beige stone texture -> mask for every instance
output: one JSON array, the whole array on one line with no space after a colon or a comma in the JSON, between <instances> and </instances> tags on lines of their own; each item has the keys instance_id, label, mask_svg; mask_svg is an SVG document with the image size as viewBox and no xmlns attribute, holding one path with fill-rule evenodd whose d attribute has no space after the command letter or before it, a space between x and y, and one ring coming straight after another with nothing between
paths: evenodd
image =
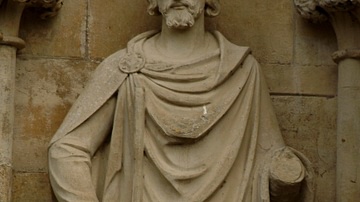
<instances>
[{"instance_id":1,"label":"beige stone texture","mask_svg":"<svg viewBox=\"0 0 360 202\"><path fill-rule=\"evenodd\" d=\"M280 126L286 143L304 153L310 160L313 164L316 175L316 201L323 202L328 202L335 201L335 188L336 148L336 116L337 112L336 107L337 103L335 98L299 96L273 96L272 99Z\"/></svg>"},{"instance_id":2,"label":"beige stone texture","mask_svg":"<svg viewBox=\"0 0 360 202\"><path fill-rule=\"evenodd\" d=\"M1 46L0 53L0 87L1 91L0 92L0 165L5 164L3 165L11 166L11 149L13 130L12 131L13 125L14 114L13 116L14 106L13 104L14 100L14 93L13 89L15 85L14 84L13 78L15 75L14 66L15 68L15 57L16 49L8 46Z\"/></svg>"},{"instance_id":3,"label":"beige stone texture","mask_svg":"<svg viewBox=\"0 0 360 202\"><path fill-rule=\"evenodd\" d=\"M13 181L13 188L12 193L13 197L12 202L47 202L56 201L52 194L47 173L24 173L18 172L14 174Z\"/></svg>"},{"instance_id":4,"label":"beige stone texture","mask_svg":"<svg viewBox=\"0 0 360 202\"><path fill-rule=\"evenodd\" d=\"M310 95L330 97L336 96L337 88L337 69L336 65L323 66L301 65L294 65L292 68L290 65L268 64L262 64L262 69L265 75L266 79L271 94L279 94Z\"/></svg>"},{"instance_id":5,"label":"beige stone texture","mask_svg":"<svg viewBox=\"0 0 360 202\"><path fill-rule=\"evenodd\" d=\"M119 52L106 59L94 76L92 81L78 99L51 141L49 152L49 175L54 192L59 201L137 201L214 201L266 201L265 197L270 198L269 193L282 199L298 198L310 194L305 191L300 196L299 189L312 189L312 184L303 179L312 174L308 161L290 150L282 150L285 146L274 114L264 80L259 73L259 65L249 53L248 48L234 46L221 35L216 35L216 41L204 32L204 13L201 14L190 31L178 30L171 30L172 21L167 19L167 26L163 26L160 38L148 33L142 36L128 46L128 53ZM95 159L104 158L98 150L107 145L106 141L111 131L111 137L108 160L99 167L95 165ZM286 165L298 163L299 167L293 169L291 173L279 174ZM257 187L259 174L261 179L270 179L271 189L265 186ZM115 179L90 186L92 180L105 175L105 179ZM152 62L145 62L142 58L172 62L170 64L159 62L156 67L151 67ZM92 187L104 191L96 195ZM202 5L195 0L197 10ZM127 170L134 170L134 174L128 175ZM117 102L113 95L118 91ZM94 159L93 164L88 164L90 158ZM273 160L270 170L266 171L268 166ZM197 72L204 72L200 79ZM136 86L135 91L127 87ZM251 189L254 194L244 191ZM124 73L135 73L128 76ZM135 159L129 162L126 158ZM209 56L215 51L216 55ZM121 187L120 191L113 191Z\"/></svg>"},{"instance_id":6,"label":"beige stone texture","mask_svg":"<svg viewBox=\"0 0 360 202\"><path fill-rule=\"evenodd\" d=\"M138 34L150 30L160 28L160 17L151 17L146 13L147 5L146 0L123 0L119 1L113 0L91 0L89 3L89 24L88 43L90 57L97 59L106 57L118 50L124 48L129 40Z\"/></svg>"},{"instance_id":7,"label":"beige stone texture","mask_svg":"<svg viewBox=\"0 0 360 202\"><path fill-rule=\"evenodd\" d=\"M15 201L23 202L32 201L51 201L52 197L47 179L47 144L62 121L69 108L82 90L92 71L97 64L91 60L99 61L121 48L125 47L128 40L143 31L159 28L160 19L156 17L149 17L146 12L146 0L66 0L58 16L47 21L42 20L29 10L24 13L19 35L27 42L26 48L18 53L21 58L17 60L15 105L16 103L13 154L14 173L12 196ZM273 1L253 0L239 0L237 1L221 1L222 11L219 17L208 21L209 28L219 30L231 41L240 45L250 46L256 59L260 61L270 90L273 95L273 101L280 125L287 144L306 154L314 165L316 176L316 197L319 202L335 202L336 120L337 69L330 56L336 49L336 38L329 24L315 25L300 18L293 7L292 1L284 0Z\"/></svg>"},{"instance_id":8,"label":"beige stone texture","mask_svg":"<svg viewBox=\"0 0 360 202\"><path fill-rule=\"evenodd\" d=\"M273 1L251 0L238 0L236 1L221 1L222 9L220 16L211 21L214 21L212 27L219 30L231 41L239 45L250 46L255 56L260 62L265 63L288 64L292 62L294 43L293 45L294 28L292 2L287 0L279 0L274 3Z\"/></svg>"},{"instance_id":9,"label":"beige stone texture","mask_svg":"<svg viewBox=\"0 0 360 202\"><path fill-rule=\"evenodd\" d=\"M334 65L336 64L332 61L331 54L337 50L336 37L330 23L319 24L315 24L308 21L295 14L295 26L296 31L295 40L294 59L294 63L298 65L323 66L321 65Z\"/></svg>"},{"instance_id":10,"label":"beige stone texture","mask_svg":"<svg viewBox=\"0 0 360 202\"><path fill-rule=\"evenodd\" d=\"M33 11L33 9L29 9L25 10L22 19L20 32L19 34L22 39L26 41L26 48L20 51L20 54L40 56L57 57L84 57L86 52L86 27L87 5L87 0L76 0L74 1L68 1L64 2L64 6L56 17L50 19L44 20L40 18L39 13Z\"/></svg>"},{"instance_id":11,"label":"beige stone texture","mask_svg":"<svg viewBox=\"0 0 360 202\"><path fill-rule=\"evenodd\" d=\"M333 60L338 64L338 88L337 93L338 97L337 130L337 149L336 192L336 201L345 201L354 202L359 200L360 192L360 184L357 179L360 173L359 171L360 165L358 161L360 157L359 149L360 143L359 139L360 127L360 107L359 103L360 93L360 83L359 79L360 75L360 9L359 5L360 1L343 1L339 0L329 1L304 1L294 0L295 5L302 17L315 21L322 22L328 20L331 24L334 30L336 36L337 46L337 50L332 55Z\"/></svg>"},{"instance_id":12,"label":"beige stone texture","mask_svg":"<svg viewBox=\"0 0 360 202\"><path fill-rule=\"evenodd\" d=\"M11 189L8 188L12 186L12 178L11 180L12 171L11 167L10 167L6 165L0 165L0 197L1 201L10 201L11 194L10 193Z\"/></svg>"},{"instance_id":13,"label":"beige stone texture","mask_svg":"<svg viewBox=\"0 0 360 202\"><path fill-rule=\"evenodd\" d=\"M16 122L14 139L15 143L13 147L14 169L17 171L32 172L47 171L47 146L52 136L59 126L70 107L82 90L96 64L79 60L49 59L19 59L17 67L16 94L16 103L15 122Z\"/></svg>"}]
</instances>

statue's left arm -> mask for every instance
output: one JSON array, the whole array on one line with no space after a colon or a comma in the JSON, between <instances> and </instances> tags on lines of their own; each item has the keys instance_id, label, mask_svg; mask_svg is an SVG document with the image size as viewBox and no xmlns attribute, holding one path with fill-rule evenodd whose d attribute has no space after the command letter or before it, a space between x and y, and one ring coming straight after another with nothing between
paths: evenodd
<instances>
[{"instance_id":1,"label":"statue's left arm","mask_svg":"<svg viewBox=\"0 0 360 202\"><path fill-rule=\"evenodd\" d=\"M299 158L289 149L289 148L285 147L277 151L272 155L270 166L269 175L269 180L270 194L271 202L287 202L300 201L299 198L301 198L301 190L302 184L305 178L306 170L303 164Z\"/></svg>"},{"instance_id":2,"label":"statue's left arm","mask_svg":"<svg viewBox=\"0 0 360 202\"><path fill-rule=\"evenodd\" d=\"M269 94L264 75L262 74L260 66L257 61L250 56L253 61L253 68L257 69L261 94L260 109L261 113L260 120L260 134L258 141L260 147L265 149L267 152L264 171L263 175L268 183L264 184L264 189L268 189L267 201L276 202L312 201L311 197L312 187L306 184L309 183L312 173L312 169L310 163L306 157L299 152L287 146L283 140L281 133L272 104ZM303 200L305 194L307 199Z\"/></svg>"}]
</instances>

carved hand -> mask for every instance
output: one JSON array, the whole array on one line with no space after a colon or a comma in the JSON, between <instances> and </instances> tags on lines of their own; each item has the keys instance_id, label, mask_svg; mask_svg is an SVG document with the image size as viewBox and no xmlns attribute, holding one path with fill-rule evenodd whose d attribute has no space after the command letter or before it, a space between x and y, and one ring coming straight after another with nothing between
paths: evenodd
<instances>
[{"instance_id":1,"label":"carved hand","mask_svg":"<svg viewBox=\"0 0 360 202\"><path fill-rule=\"evenodd\" d=\"M299 201L298 197L299 197L301 189L301 184L304 179L305 175L305 169L302 163L298 157L288 148L285 148L275 152L273 156L272 161L270 167L270 196L272 202L294 202Z\"/></svg>"}]
</instances>

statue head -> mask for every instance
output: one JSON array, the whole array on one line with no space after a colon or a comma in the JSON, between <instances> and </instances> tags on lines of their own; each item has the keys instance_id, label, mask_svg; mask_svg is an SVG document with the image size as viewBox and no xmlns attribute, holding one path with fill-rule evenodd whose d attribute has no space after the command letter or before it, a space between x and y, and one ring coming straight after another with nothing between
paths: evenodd
<instances>
[{"instance_id":1,"label":"statue head","mask_svg":"<svg viewBox=\"0 0 360 202\"><path fill-rule=\"evenodd\" d=\"M218 15L220 11L220 7L219 0L148 0L149 4L148 9L148 13L151 15L163 15L167 26L173 28L182 29L193 26L197 18L204 13L207 17L213 17Z\"/></svg>"}]
</instances>

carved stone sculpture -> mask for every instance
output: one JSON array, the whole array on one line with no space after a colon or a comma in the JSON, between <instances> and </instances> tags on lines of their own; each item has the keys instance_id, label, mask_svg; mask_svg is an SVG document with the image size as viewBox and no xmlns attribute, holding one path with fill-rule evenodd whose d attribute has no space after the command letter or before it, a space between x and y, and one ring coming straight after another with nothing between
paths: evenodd
<instances>
[{"instance_id":1,"label":"carved stone sculpture","mask_svg":"<svg viewBox=\"0 0 360 202\"><path fill-rule=\"evenodd\" d=\"M26 4L29 7L35 7L40 9L42 14L41 15L40 17L44 19L47 18L53 17L57 15L63 4L63 0L12 0L15 1Z\"/></svg>"},{"instance_id":2,"label":"carved stone sculpture","mask_svg":"<svg viewBox=\"0 0 360 202\"><path fill-rule=\"evenodd\" d=\"M204 26L204 16L216 16L219 12L219 0L149 0L149 13L153 15L159 14L163 15L162 31L152 31L141 34L130 41L126 49L121 50L108 57L95 71L92 79L69 112L63 123L51 141L49 149L49 170L51 183L58 201L139 201L167 202L172 201L191 202L210 201L214 202L263 201L313 201L312 172L309 161L300 153L285 146L271 104L266 85L259 66L248 47L240 47L228 41L218 31L206 32Z\"/></svg>"}]
</instances>

